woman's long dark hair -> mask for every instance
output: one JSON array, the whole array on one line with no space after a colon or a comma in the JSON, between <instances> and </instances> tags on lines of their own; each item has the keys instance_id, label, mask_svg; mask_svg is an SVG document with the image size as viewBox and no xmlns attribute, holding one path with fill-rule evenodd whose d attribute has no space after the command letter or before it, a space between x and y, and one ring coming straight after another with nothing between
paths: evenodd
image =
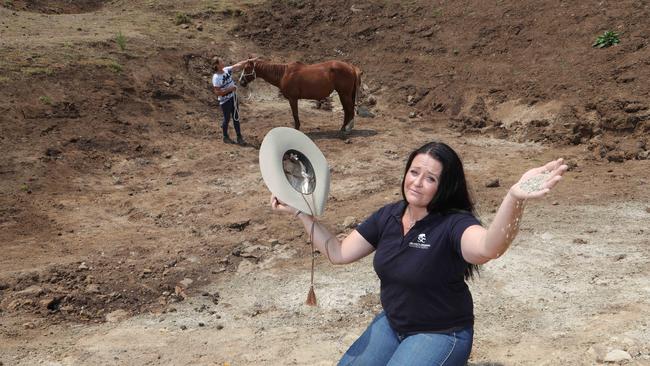
<instances>
[{"instance_id":1,"label":"woman's long dark hair","mask_svg":"<svg viewBox=\"0 0 650 366\"><path fill-rule=\"evenodd\" d=\"M432 141L413 151L408 158L403 176L401 190L404 201L407 202L404 190L404 183L412 162L417 155L425 153L441 163L442 167L438 188L434 196L427 206L428 213L435 212L445 214L465 211L473 214L476 218L477 216L474 203L468 188L462 162L460 158L452 148L442 142ZM478 265L470 264L465 271L465 279L473 278L479 269Z\"/></svg>"}]
</instances>

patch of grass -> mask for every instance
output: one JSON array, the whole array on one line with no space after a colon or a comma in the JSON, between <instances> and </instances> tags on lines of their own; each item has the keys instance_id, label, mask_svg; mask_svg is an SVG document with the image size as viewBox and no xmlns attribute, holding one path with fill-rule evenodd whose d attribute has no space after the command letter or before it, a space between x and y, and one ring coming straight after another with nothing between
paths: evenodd
<instances>
[{"instance_id":1,"label":"patch of grass","mask_svg":"<svg viewBox=\"0 0 650 366\"><path fill-rule=\"evenodd\" d=\"M592 44L592 47L600 48L604 48L612 46L617 44L620 43L619 35L615 32L611 31L605 31L601 36L597 37L596 41Z\"/></svg>"},{"instance_id":2,"label":"patch of grass","mask_svg":"<svg viewBox=\"0 0 650 366\"><path fill-rule=\"evenodd\" d=\"M112 61L107 64L108 68L112 70L114 72L118 73L122 72L123 68L117 61L111 60Z\"/></svg>"},{"instance_id":3,"label":"patch of grass","mask_svg":"<svg viewBox=\"0 0 650 366\"><path fill-rule=\"evenodd\" d=\"M52 99L48 96L40 96L39 99L40 102L47 105L51 105L52 103Z\"/></svg>"},{"instance_id":4,"label":"patch of grass","mask_svg":"<svg viewBox=\"0 0 650 366\"><path fill-rule=\"evenodd\" d=\"M237 17L243 15L243 11L240 9L235 9L227 8L222 11L223 16L224 15L230 17L234 16Z\"/></svg>"},{"instance_id":5,"label":"patch of grass","mask_svg":"<svg viewBox=\"0 0 650 366\"><path fill-rule=\"evenodd\" d=\"M13 0L4 0L4 6L8 7L12 7L14 5Z\"/></svg>"},{"instance_id":6,"label":"patch of grass","mask_svg":"<svg viewBox=\"0 0 650 366\"><path fill-rule=\"evenodd\" d=\"M288 0L287 3L290 6L300 9L304 8L305 4L305 1L301 0Z\"/></svg>"},{"instance_id":7,"label":"patch of grass","mask_svg":"<svg viewBox=\"0 0 650 366\"><path fill-rule=\"evenodd\" d=\"M121 50L124 51L126 48L126 38L120 31L116 36L115 40Z\"/></svg>"},{"instance_id":8,"label":"patch of grass","mask_svg":"<svg viewBox=\"0 0 650 366\"><path fill-rule=\"evenodd\" d=\"M28 192L30 190L28 185L27 184L23 184L20 186L20 190L23 192Z\"/></svg>"},{"instance_id":9,"label":"patch of grass","mask_svg":"<svg viewBox=\"0 0 650 366\"><path fill-rule=\"evenodd\" d=\"M35 75L44 74L49 76L54 74L54 72L51 68L43 67L23 67L25 68L21 68L21 72L26 75L31 76Z\"/></svg>"},{"instance_id":10,"label":"patch of grass","mask_svg":"<svg viewBox=\"0 0 650 366\"><path fill-rule=\"evenodd\" d=\"M95 65L109 68L112 71L118 73L123 71L123 66L116 61L111 59L107 59L101 58L103 59L93 59L80 62L79 64L84 65Z\"/></svg>"},{"instance_id":11,"label":"patch of grass","mask_svg":"<svg viewBox=\"0 0 650 366\"><path fill-rule=\"evenodd\" d=\"M5 76L1 76L0 74L0 84L6 83L7 82L11 80L11 79Z\"/></svg>"},{"instance_id":12,"label":"patch of grass","mask_svg":"<svg viewBox=\"0 0 650 366\"><path fill-rule=\"evenodd\" d=\"M177 13L175 17L175 25L187 24L191 23L191 20L189 15L185 13Z\"/></svg>"}]
</instances>

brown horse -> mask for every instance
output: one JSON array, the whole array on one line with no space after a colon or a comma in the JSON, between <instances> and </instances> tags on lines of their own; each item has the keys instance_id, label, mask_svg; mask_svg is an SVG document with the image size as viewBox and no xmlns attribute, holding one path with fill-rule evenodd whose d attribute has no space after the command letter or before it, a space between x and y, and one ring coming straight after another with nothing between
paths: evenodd
<instances>
[{"instance_id":1,"label":"brown horse","mask_svg":"<svg viewBox=\"0 0 650 366\"><path fill-rule=\"evenodd\" d=\"M338 60L332 60L321 63L308 65L298 62L283 64L276 64L255 59L246 62L238 82L244 87L258 77L279 88L280 92L289 100L293 115L295 128L300 130L300 123L298 113L298 99L322 100L329 96L335 89L338 93L344 112L344 120L340 131L347 132L351 131L354 125L354 108L360 85L361 70L355 66Z\"/></svg>"}]
</instances>

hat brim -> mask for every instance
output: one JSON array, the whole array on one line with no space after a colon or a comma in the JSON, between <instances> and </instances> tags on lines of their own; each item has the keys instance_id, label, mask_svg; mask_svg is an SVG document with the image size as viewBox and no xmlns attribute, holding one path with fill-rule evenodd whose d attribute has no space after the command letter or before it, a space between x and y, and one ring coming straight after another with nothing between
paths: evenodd
<instances>
[{"instance_id":1,"label":"hat brim","mask_svg":"<svg viewBox=\"0 0 650 366\"><path fill-rule=\"evenodd\" d=\"M310 138L296 129L285 127L276 127L267 133L262 142L259 153L260 170L264 181L271 193L281 201L303 212L314 215L322 215L328 197L330 178L330 170L324 155ZM283 158L289 150L299 151L309 162L313 170L315 179L313 192L304 195L291 185L283 169Z\"/></svg>"}]
</instances>

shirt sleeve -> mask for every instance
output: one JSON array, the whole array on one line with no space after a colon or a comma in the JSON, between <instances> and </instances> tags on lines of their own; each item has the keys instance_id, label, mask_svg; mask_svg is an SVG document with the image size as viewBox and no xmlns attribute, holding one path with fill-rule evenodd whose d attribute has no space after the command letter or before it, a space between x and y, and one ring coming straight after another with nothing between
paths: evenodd
<instances>
[{"instance_id":1,"label":"shirt sleeve","mask_svg":"<svg viewBox=\"0 0 650 366\"><path fill-rule=\"evenodd\" d=\"M461 239L463 234L465 230L471 226L476 225L481 225L480 221L476 217L470 213L454 213L450 219L450 233L449 231L450 238L453 248L458 254L462 256L461 245Z\"/></svg>"},{"instance_id":2,"label":"shirt sleeve","mask_svg":"<svg viewBox=\"0 0 650 366\"><path fill-rule=\"evenodd\" d=\"M217 74L213 74L212 81L213 88L214 87L218 87L218 76Z\"/></svg>"},{"instance_id":3,"label":"shirt sleeve","mask_svg":"<svg viewBox=\"0 0 650 366\"><path fill-rule=\"evenodd\" d=\"M228 75L232 75L232 72L233 66L227 66L223 68L224 73L227 73Z\"/></svg>"},{"instance_id":4,"label":"shirt sleeve","mask_svg":"<svg viewBox=\"0 0 650 366\"><path fill-rule=\"evenodd\" d=\"M384 207L371 215L364 221L358 225L356 229L362 237L368 241L372 246L376 248L380 238L380 220Z\"/></svg>"}]
</instances>

